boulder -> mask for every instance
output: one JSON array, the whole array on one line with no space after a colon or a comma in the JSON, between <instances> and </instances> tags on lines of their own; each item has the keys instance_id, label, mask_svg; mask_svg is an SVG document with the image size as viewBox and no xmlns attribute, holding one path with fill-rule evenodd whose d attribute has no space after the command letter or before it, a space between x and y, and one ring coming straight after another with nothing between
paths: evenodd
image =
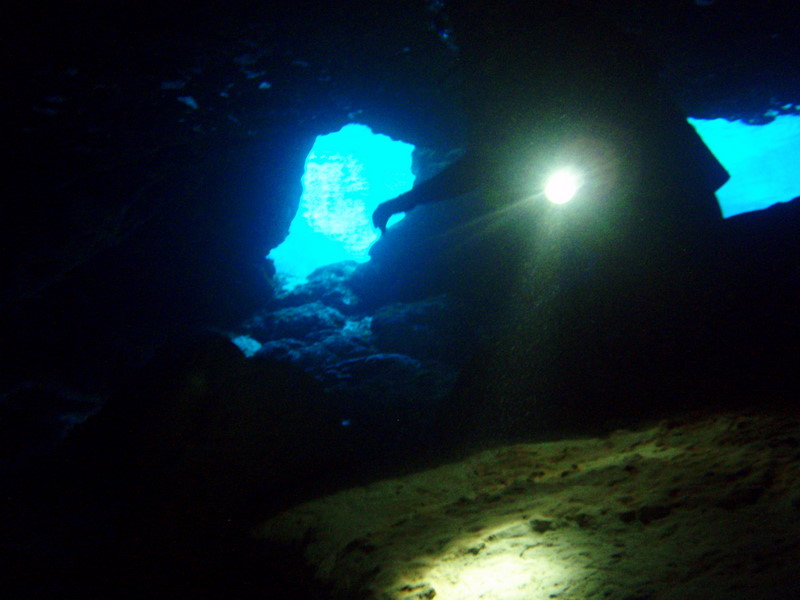
<instances>
[{"instance_id":1,"label":"boulder","mask_svg":"<svg viewBox=\"0 0 800 600\"><path fill-rule=\"evenodd\" d=\"M371 329L375 336L375 345L383 352L406 354L420 359L446 362L455 365L461 364L469 355L479 336L476 324L468 316L466 307L453 298L443 295L407 303L394 303L378 308L371 318Z\"/></svg>"},{"instance_id":2,"label":"boulder","mask_svg":"<svg viewBox=\"0 0 800 600\"><path fill-rule=\"evenodd\" d=\"M265 311L254 318L244 326L247 334L262 343L272 340L288 338L303 340L318 340L330 333L339 330L344 326L345 318L339 311L319 301L314 301L301 305L277 310L273 312Z\"/></svg>"}]
</instances>

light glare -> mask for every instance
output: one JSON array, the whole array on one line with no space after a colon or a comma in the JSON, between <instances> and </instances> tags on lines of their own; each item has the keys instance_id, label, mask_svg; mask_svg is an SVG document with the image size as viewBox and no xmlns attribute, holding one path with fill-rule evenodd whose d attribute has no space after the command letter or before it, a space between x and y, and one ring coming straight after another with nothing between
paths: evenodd
<instances>
[{"instance_id":1,"label":"light glare","mask_svg":"<svg viewBox=\"0 0 800 600\"><path fill-rule=\"evenodd\" d=\"M549 201L556 204L563 204L568 202L574 197L581 185L579 176L571 169L565 168L556 172L549 178L545 187L545 194Z\"/></svg>"}]
</instances>

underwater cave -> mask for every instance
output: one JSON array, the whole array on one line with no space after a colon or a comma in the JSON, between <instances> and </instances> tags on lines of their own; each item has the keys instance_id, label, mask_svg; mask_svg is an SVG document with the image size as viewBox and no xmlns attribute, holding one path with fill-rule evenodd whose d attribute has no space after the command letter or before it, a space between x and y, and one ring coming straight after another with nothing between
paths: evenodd
<instances>
[{"instance_id":1,"label":"underwater cave","mask_svg":"<svg viewBox=\"0 0 800 600\"><path fill-rule=\"evenodd\" d=\"M12 93L7 99L9 157L3 239L8 271L0 298L4 362L0 370L0 589L9 597L474 600L778 599L800 597L796 568L800 555L800 342L800 177L800 67L797 60L800 16L783 2L482 2L475 0L317 3L213 2L107 3L90 0L50 8L15 2L17 20L3 30Z\"/></svg>"}]
</instances>

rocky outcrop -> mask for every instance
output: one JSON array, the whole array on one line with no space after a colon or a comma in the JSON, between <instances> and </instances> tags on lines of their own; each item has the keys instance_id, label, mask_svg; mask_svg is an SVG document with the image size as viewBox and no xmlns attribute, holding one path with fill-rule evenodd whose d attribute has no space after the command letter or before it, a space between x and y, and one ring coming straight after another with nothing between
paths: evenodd
<instances>
[{"instance_id":1,"label":"rocky outcrop","mask_svg":"<svg viewBox=\"0 0 800 600\"><path fill-rule=\"evenodd\" d=\"M374 312L365 312L362 302L342 272L352 275L354 265L342 264L324 268L312 275L308 283L284 293L273 303L274 309L264 309L231 335L239 346L252 355L290 362L314 375L342 407L342 421L360 427L365 422L390 424L400 413L409 412L404 419L419 429L426 429L435 406L445 397L453 383L458 367L468 354L478 332L469 329L466 311L455 300L442 296L413 303L397 303L379 308Z\"/></svg>"}]
</instances>

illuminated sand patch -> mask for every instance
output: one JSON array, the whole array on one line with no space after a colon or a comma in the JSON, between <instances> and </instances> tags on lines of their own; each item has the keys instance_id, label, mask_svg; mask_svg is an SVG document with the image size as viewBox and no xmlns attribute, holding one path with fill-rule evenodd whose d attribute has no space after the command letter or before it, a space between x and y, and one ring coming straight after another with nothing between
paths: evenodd
<instances>
[{"instance_id":1,"label":"illuminated sand patch","mask_svg":"<svg viewBox=\"0 0 800 600\"><path fill-rule=\"evenodd\" d=\"M726 415L694 421L664 423L643 431L620 431L606 438L508 446L479 454L463 461L421 473L352 489L293 508L262 525L257 536L300 549L320 580L332 586L338 598L478 600L598 599L655 598L663 599L710 598L739 599L797 597L796 565L800 555L800 466L797 459L799 422L767 417Z\"/></svg>"}]
</instances>

